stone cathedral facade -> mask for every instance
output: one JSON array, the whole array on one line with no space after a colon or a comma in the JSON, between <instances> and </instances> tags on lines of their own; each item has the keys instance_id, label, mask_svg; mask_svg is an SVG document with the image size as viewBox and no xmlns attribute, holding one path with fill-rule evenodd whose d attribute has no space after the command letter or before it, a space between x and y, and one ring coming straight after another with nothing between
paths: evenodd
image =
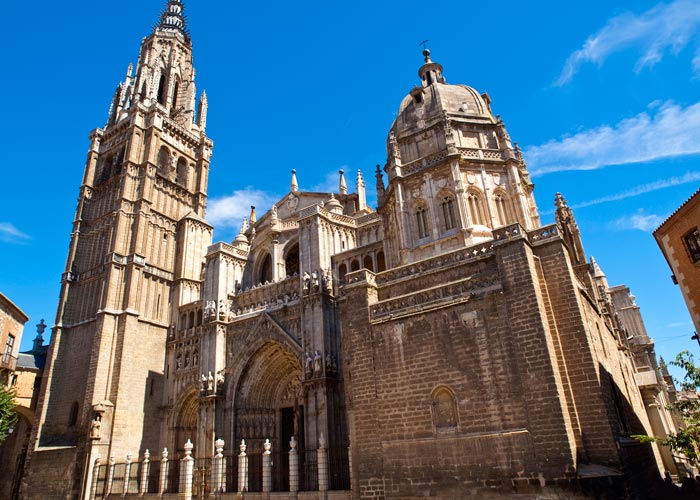
<instances>
[{"instance_id":1,"label":"stone cathedral facade","mask_svg":"<svg viewBox=\"0 0 700 500\"><path fill-rule=\"evenodd\" d=\"M301 450L314 450L323 439L338 463L348 463L347 498L499 498L542 492L551 487L602 481L614 491L640 491L664 470L678 472L670 454L628 438L632 434L657 434L674 430L674 421L654 402L669 396L662 378L647 374L643 399L638 375L653 365L653 344L644 334L637 346L619 314L601 270L587 259L576 222L563 197L556 196L556 224L541 226L525 159L492 109L489 96L464 85L449 85L426 49L418 83L402 101L388 134L386 164L376 172L377 211L367 205L365 180L358 171L352 193L341 171L337 193L301 192L293 171L288 194L258 217L254 207L233 242L212 243L213 227L206 221L207 183L213 144L206 132L207 98L196 93L192 48L180 0L170 0L152 34L143 40L138 61L114 93L107 124L93 131L79 196L46 372L23 483L23 498L87 498L95 458L137 456L167 447L174 459L190 439L197 457L211 457L218 438L235 447L244 438L251 452L261 451L267 438L275 450L287 450L293 437Z\"/></svg>"}]
</instances>

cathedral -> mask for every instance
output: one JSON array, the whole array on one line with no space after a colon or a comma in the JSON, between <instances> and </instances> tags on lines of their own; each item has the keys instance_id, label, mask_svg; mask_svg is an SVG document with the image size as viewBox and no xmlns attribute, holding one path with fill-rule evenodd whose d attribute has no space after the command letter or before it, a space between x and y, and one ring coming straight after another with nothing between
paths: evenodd
<instances>
[{"instance_id":1,"label":"cathedral","mask_svg":"<svg viewBox=\"0 0 700 500\"><path fill-rule=\"evenodd\" d=\"M232 242L213 242L213 228L206 220L207 187L213 143L207 136L207 97L196 92L192 47L181 0L169 0L153 32L142 41L139 58L115 91L105 127L93 129L74 220L53 333L22 484L21 498L103 498L134 493L154 497L168 493L201 498L215 490L203 478L198 490L169 490L166 481L149 478L157 463L194 459L194 471L217 455L226 457L227 478L216 495L255 495L260 456L273 451L273 491L288 492L290 498L386 499L529 498L562 488L584 495L645 498L665 471L682 475L681 464L666 449L630 438L637 433L663 437L679 424L664 408L674 395L657 366L651 342L629 290L609 287L602 269L586 255L572 210L557 193L555 224L541 225L525 158L492 108L489 96L465 85L447 84L441 67L425 49L416 84L399 104L396 119L387 130L385 166L376 169L377 209L367 205L365 178L339 172L337 193L302 192L292 170L288 193L270 207L253 207ZM319 474L322 452L328 477ZM300 470L290 474L293 454Z\"/></svg>"}]
</instances>

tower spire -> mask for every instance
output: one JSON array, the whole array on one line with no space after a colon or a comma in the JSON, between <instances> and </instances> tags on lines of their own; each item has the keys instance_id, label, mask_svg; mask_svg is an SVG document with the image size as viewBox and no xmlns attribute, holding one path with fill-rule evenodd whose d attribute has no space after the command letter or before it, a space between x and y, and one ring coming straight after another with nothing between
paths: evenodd
<instances>
[{"instance_id":1,"label":"tower spire","mask_svg":"<svg viewBox=\"0 0 700 500\"><path fill-rule=\"evenodd\" d=\"M161 13L160 20L157 29L165 31L174 31L182 33L188 40L189 37L186 26L186 18L184 14L184 5L182 0L168 0L165 8Z\"/></svg>"}]
</instances>

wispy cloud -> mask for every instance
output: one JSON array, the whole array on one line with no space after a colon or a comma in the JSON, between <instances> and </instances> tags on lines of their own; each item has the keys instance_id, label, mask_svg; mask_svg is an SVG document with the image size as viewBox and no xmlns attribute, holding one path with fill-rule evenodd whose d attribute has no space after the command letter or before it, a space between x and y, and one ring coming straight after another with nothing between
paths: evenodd
<instances>
[{"instance_id":1,"label":"wispy cloud","mask_svg":"<svg viewBox=\"0 0 700 500\"><path fill-rule=\"evenodd\" d=\"M557 140L551 140L542 145L527 148L524 152L533 176L554 172L569 170L591 170L613 165L618 165L651 161L663 158L694 154L700 154L700 103L696 103L685 108L669 101L661 104L655 102L650 104L648 110L630 118L624 119L614 125L604 125L579 132L573 135Z\"/></svg>"},{"instance_id":2,"label":"wispy cloud","mask_svg":"<svg viewBox=\"0 0 700 500\"><path fill-rule=\"evenodd\" d=\"M12 224L7 222L0 222L0 241L17 244L24 244L28 243L31 237L18 229Z\"/></svg>"},{"instance_id":3,"label":"wispy cloud","mask_svg":"<svg viewBox=\"0 0 700 500\"><path fill-rule=\"evenodd\" d=\"M628 230L632 229L639 230L646 232L650 232L659 226L664 220L661 216L654 214L645 214L641 209L637 213L630 215L621 217L612 221L609 225L615 229L624 230Z\"/></svg>"},{"instance_id":4,"label":"wispy cloud","mask_svg":"<svg viewBox=\"0 0 700 500\"><path fill-rule=\"evenodd\" d=\"M662 59L666 52L677 53L700 35L700 3L695 0L677 0L667 4L659 4L641 14L624 13L610 19L601 30L589 37L580 49L570 55L554 85L562 86L569 82L582 65L588 62L601 65L611 54L631 49L641 52L634 69L637 73L646 67L652 67ZM700 69L700 55L697 51L693 66L695 70Z\"/></svg>"},{"instance_id":5,"label":"wispy cloud","mask_svg":"<svg viewBox=\"0 0 700 500\"><path fill-rule=\"evenodd\" d=\"M628 198L637 196L659 190L676 186L700 181L700 172L696 171L691 171L681 176L668 178L637 186L621 192L603 197L571 205L575 209L610 202L622 200Z\"/></svg>"},{"instance_id":6,"label":"wispy cloud","mask_svg":"<svg viewBox=\"0 0 700 500\"><path fill-rule=\"evenodd\" d=\"M279 200L280 196L265 191L253 189L252 187L247 187L243 189L234 191L230 195L216 198L210 198L207 210L207 221L213 225L216 229L240 227L243 217L250 215L250 206L256 206L256 211L260 215L269 209L273 203Z\"/></svg>"}]
</instances>

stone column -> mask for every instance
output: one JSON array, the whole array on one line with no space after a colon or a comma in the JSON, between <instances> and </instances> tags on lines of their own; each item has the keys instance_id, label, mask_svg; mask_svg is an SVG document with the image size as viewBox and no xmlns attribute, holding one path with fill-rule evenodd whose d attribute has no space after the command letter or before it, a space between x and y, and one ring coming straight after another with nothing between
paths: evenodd
<instances>
[{"instance_id":1,"label":"stone column","mask_svg":"<svg viewBox=\"0 0 700 500\"><path fill-rule=\"evenodd\" d=\"M225 442L222 438L215 441L215 454L212 460L211 475L211 485L212 493L221 493L225 492L225 459L223 455L223 450Z\"/></svg>"},{"instance_id":2,"label":"stone column","mask_svg":"<svg viewBox=\"0 0 700 500\"><path fill-rule=\"evenodd\" d=\"M299 461L297 449L297 443L293 435L290 442L289 461L289 483L290 493L296 494L299 490Z\"/></svg>"},{"instance_id":3,"label":"stone column","mask_svg":"<svg viewBox=\"0 0 700 500\"><path fill-rule=\"evenodd\" d=\"M140 483L140 490L139 492L142 496L147 493L148 489L148 482L150 470L150 453L148 448L144 453L141 472Z\"/></svg>"},{"instance_id":4,"label":"stone column","mask_svg":"<svg viewBox=\"0 0 700 500\"><path fill-rule=\"evenodd\" d=\"M327 492L329 487L328 464L328 457L327 442L322 432L319 438L319 445L317 453L318 480L319 492Z\"/></svg>"},{"instance_id":5,"label":"stone column","mask_svg":"<svg viewBox=\"0 0 700 500\"><path fill-rule=\"evenodd\" d=\"M97 494L98 481L101 458L98 456L95 460L93 469L92 484L92 490L90 498L94 500L96 498Z\"/></svg>"},{"instance_id":6,"label":"stone column","mask_svg":"<svg viewBox=\"0 0 700 500\"><path fill-rule=\"evenodd\" d=\"M189 439L188 439L184 446L185 456L181 461L180 468L180 489L183 494L184 500L192 500L192 489L194 464L194 460L191 455L193 449L193 445Z\"/></svg>"},{"instance_id":7,"label":"stone column","mask_svg":"<svg viewBox=\"0 0 700 500\"><path fill-rule=\"evenodd\" d=\"M240 453L238 457L238 493L247 492L248 490L248 459L245 451L247 447L243 439L239 448L240 449Z\"/></svg>"},{"instance_id":8,"label":"stone column","mask_svg":"<svg viewBox=\"0 0 700 500\"><path fill-rule=\"evenodd\" d=\"M164 448L160 464L159 490L159 492L161 495L167 491L168 485L168 470L169 466L168 459L168 452L167 448Z\"/></svg>"},{"instance_id":9,"label":"stone column","mask_svg":"<svg viewBox=\"0 0 700 500\"><path fill-rule=\"evenodd\" d=\"M129 491L131 475L130 476L131 471L132 461L132 455L127 453L126 458L124 476L124 480L123 487L122 496L126 496Z\"/></svg>"},{"instance_id":10,"label":"stone column","mask_svg":"<svg viewBox=\"0 0 700 500\"><path fill-rule=\"evenodd\" d=\"M267 438L264 444L264 451L262 459L262 489L263 493L270 493L272 484L272 479L271 475L272 471L271 442Z\"/></svg>"}]
</instances>

